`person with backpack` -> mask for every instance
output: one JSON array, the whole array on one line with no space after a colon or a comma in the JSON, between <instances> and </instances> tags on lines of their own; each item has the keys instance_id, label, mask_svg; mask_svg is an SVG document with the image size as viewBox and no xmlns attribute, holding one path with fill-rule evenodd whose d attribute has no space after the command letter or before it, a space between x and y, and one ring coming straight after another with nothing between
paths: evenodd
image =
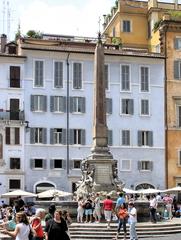
<instances>
[{"instance_id":1,"label":"person with backpack","mask_svg":"<svg viewBox=\"0 0 181 240\"><path fill-rule=\"evenodd\" d=\"M128 217L128 211L126 207L126 204L124 203L123 202L120 206L120 208L117 215L118 215L119 222L118 223L117 233L115 237L112 239L117 240L122 226L123 226L124 236L124 240L126 240L127 231L126 229L126 225Z\"/></svg>"},{"instance_id":2,"label":"person with backpack","mask_svg":"<svg viewBox=\"0 0 181 240\"><path fill-rule=\"evenodd\" d=\"M91 223L92 222L93 208L92 204L93 204L92 200L91 200L90 196L88 196L86 202L85 200L84 207L85 211L86 221L85 220L86 223L89 222Z\"/></svg>"}]
</instances>

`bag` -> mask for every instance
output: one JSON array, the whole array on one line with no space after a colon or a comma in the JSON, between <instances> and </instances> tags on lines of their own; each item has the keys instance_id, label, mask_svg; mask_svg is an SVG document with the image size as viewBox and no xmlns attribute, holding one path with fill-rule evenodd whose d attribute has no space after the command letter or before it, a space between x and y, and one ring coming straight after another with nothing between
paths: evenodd
<instances>
[{"instance_id":1,"label":"bag","mask_svg":"<svg viewBox=\"0 0 181 240\"><path fill-rule=\"evenodd\" d=\"M33 233L29 224L30 231L28 237L29 240L32 240L33 238Z\"/></svg>"},{"instance_id":2,"label":"bag","mask_svg":"<svg viewBox=\"0 0 181 240\"><path fill-rule=\"evenodd\" d=\"M115 214L113 214L112 217L112 221L117 221L118 219L117 215Z\"/></svg>"}]
</instances>

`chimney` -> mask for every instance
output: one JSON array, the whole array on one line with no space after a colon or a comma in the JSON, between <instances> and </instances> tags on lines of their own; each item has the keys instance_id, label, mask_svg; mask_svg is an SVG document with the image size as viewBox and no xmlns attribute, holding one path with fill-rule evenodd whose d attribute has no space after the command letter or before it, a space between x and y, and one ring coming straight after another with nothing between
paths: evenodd
<instances>
[{"instance_id":1,"label":"chimney","mask_svg":"<svg viewBox=\"0 0 181 240\"><path fill-rule=\"evenodd\" d=\"M1 49L1 53L5 53L5 49L7 42L7 36L4 34L2 34L1 37L1 43L0 41Z\"/></svg>"}]
</instances>

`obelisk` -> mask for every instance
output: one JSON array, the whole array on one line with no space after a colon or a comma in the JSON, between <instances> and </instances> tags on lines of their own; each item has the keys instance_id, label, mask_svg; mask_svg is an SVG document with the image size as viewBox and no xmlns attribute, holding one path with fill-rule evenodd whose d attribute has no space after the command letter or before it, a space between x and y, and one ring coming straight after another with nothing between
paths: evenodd
<instances>
[{"instance_id":1,"label":"obelisk","mask_svg":"<svg viewBox=\"0 0 181 240\"><path fill-rule=\"evenodd\" d=\"M105 94L104 59L104 47L101 38L101 34L99 33L97 42L95 50L94 67L94 97L93 102L94 106L93 127L93 142L91 150L91 154L84 160L83 159L81 167L82 173L82 179L77 184L77 195L85 196L92 192L98 192L103 191L108 193L114 190L117 191L120 189L118 184L122 183L118 180L117 173L117 161L113 159L113 155L112 155L108 146L108 131L106 117L106 99Z\"/></svg>"}]
</instances>

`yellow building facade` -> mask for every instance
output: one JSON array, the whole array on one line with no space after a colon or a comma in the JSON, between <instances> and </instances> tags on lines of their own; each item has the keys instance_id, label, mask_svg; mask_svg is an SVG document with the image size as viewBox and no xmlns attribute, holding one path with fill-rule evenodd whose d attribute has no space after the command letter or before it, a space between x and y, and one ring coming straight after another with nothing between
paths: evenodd
<instances>
[{"instance_id":1,"label":"yellow building facade","mask_svg":"<svg viewBox=\"0 0 181 240\"><path fill-rule=\"evenodd\" d=\"M165 55L165 127L166 131L165 138L165 146L166 152L165 151L166 170L166 184L168 188L176 186L181 186L181 13L179 12L181 9L181 5L176 1L172 3L164 2L159 2L156 0L148 0L148 2L125 0L119 0L115 2L115 6L111 10L111 15L104 15L104 29L103 34L106 38L107 42L112 44L120 42L122 48L139 49L150 52L156 52Z\"/></svg>"}]
</instances>

